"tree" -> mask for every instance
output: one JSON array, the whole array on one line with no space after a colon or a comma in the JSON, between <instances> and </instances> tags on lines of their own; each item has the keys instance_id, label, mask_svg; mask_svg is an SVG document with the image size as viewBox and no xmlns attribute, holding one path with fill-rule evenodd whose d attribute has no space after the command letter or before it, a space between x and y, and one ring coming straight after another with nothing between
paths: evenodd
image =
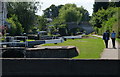
<instances>
[{"instance_id":1,"label":"tree","mask_svg":"<svg viewBox=\"0 0 120 77\"><path fill-rule=\"evenodd\" d=\"M11 15L13 16L9 18L8 17L7 22L11 23L11 28L7 30L9 31L6 32L9 32L11 36L12 35L22 35L20 34L24 31L22 27L22 26L18 20L17 16L15 15Z\"/></svg>"},{"instance_id":2,"label":"tree","mask_svg":"<svg viewBox=\"0 0 120 77\"><path fill-rule=\"evenodd\" d=\"M82 16L81 21L89 21L90 20L89 13L88 11L81 6L82 7L78 7L77 9L81 14L82 12Z\"/></svg>"},{"instance_id":3,"label":"tree","mask_svg":"<svg viewBox=\"0 0 120 77\"><path fill-rule=\"evenodd\" d=\"M9 2L7 3L8 13L8 18L12 16L13 14L17 15L19 21L22 25L23 29L24 27L24 32L28 33L34 24L35 20L35 14L37 11L38 10L36 4L39 4L36 2L17 2L11 3L13 2Z\"/></svg>"},{"instance_id":4,"label":"tree","mask_svg":"<svg viewBox=\"0 0 120 77\"><path fill-rule=\"evenodd\" d=\"M109 6L109 0L99 0L99 3L98 0L95 0L95 2L93 6L93 12L97 12L98 10L105 9L106 10ZM101 1L101 2L100 3L100 1Z\"/></svg>"},{"instance_id":5,"label":"tree","mask_svg":"<svg viewBox=\"0 0 120 77\"><path fill-rule=\"evenodd\" d=\"M110 5L113 5L110 7L120 7L120 1L118 0L111 0Z\"/></svg>"},{"instance_id":6,"label":"tree","mask_svg":"<svg viewBox=\"0 0 120 77\"><path fill-rule=\"evenodd\" d=\"M119 18L118 17L118 8L112 7L111 7L106 10L103 9L98 11L99 12L93 13L93 15L90 22L91 22L91 23L97 32L98 34L102 34L103 32L107 30L111 31L114 30L113 27L116 28L114 27L117 22Z\"/></svg>"},{"instance_id":7,"label":"tree","mask_svg":"<svg viewBox=\"0 0 120 77\"><path fill-rule=\"evenodd\" d=\"M43 11L44 13L45 18L52 18L53 19L58 16L60 8L64 5L55 6L53 3L52 5Z\"/></svg>"},{"instance_id":8,"label":"tree","mask_svg":"<svg viewBox=\"0 0 120 77\"><path fill-rule=\"evenodd\" d=\"M60 10L59 17L64 20L66 21L64 22L80 22L81 20L82 14L77 10L77 6L74 4L67 4L63 6Z\"/></svg>"},{"instance_id":9,"label":"tree","mask_svg":"<svg viewBox=\"0 0 120 77\"><path fill-rule=\"evenodd\" d=\"M103 9L101 10L97 11L99 12L94 13L92 17L90 23L91 21L91 23L94 27L101 28L102 26L102 22L106 21L107 19L107 14L105 10Z\"/></svg>"},{"instance_id":10,"label":"tree","mask_svg":"<svg viewBox=\"0 0 120 77\"><path fill-rule=\"evenodd\" d=\"M52 35L53 32L54 33L60 33L60 35L66 35L67 34L66 31L66 25L64 20L58 17L57 17L53 19L54 20L46 25L50 26L48 27L50 30Z\"/></svg>"},{"instance_id":11,"label":"tree","mask_svg":"<svg viewBox=\"0 0 120 77\"><path fill-rule=\"evenodd\" d=\"M75 30L77 30L77 29L69 30L68 27L68 23L74 22L74 23L78 24L82 21L88 21L89 19L89 14L87 10L86 10L82 7L78 7L74 4L65 4L64 7L63 5L59 11L59 15L53 19L54 20L47 25L51 25L55 26L51 28L55 30L52 31L57 31L58 30L61 35L65 35L73 33L75 33Z\"/></svg>"},{"instance_id":12,"label":"tree","mask_svg":"<svg viewBox=\"0 0 120 77\"><path fill-rule=\"evenodd\" d=\"M47 20L43 17L45 16L37 16L36 19L37 29L38 27L39 31L42 31L47 30Z\"/></svg>"},{"instance_id":13,"label":"tree","mask_svg":"<svg viewBox=\"0 0 120 77\"><path fill-rule=\"evenodd\" d=\"M120 7L120 1L116 0L111 0L111 2L108 0L95 0L95 2L93 6L93 12L97 12L98 10L105 9L105 10L109 8L110 7ZM98 3L98 1L99 1L99 2Z\"/></svg>"}]
</instances>

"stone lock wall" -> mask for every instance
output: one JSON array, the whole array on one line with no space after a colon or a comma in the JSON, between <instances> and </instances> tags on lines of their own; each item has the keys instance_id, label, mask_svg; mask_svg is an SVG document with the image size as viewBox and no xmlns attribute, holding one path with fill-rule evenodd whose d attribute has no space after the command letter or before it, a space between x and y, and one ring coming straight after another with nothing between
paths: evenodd
<instances>
[{"instance_id":1,"label":"stone lock wall","mask_svg":"<svg viewBox=\"0 0 120 77\"><path fill-rule=\"evenodd\" d=\"M2 57L5 58L71 58L76 56L80 53L79 52L76 47L72 46L68 46L66 47L49 47L35 48L3 48L2 51Z\"/></svg>"},{"instance_id":2,"label":"stone lock wall","mask_svg":"<svg viewBox=\"0 0 120 77\"><path fill-rule=\"evenodd\" d=\"M77 47L72 47L74 48L68 48L70 49L65 48L55 49L49 49L51 48L45 49L38 49L40 48L36 49L33 49L29 50L31 49L26 50L26 57L29 58L71 58L77 56L79 54L76 48Z\"/></svg>"}]
</instances>

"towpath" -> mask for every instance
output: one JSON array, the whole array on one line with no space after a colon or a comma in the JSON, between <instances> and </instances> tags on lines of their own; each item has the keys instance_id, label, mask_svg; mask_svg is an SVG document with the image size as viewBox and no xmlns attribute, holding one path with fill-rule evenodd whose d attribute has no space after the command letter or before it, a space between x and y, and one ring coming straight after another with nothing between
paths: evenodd
<instances>
[{"instance_id":1,"label":"towpath","mask_svg":"<svg viewBox=\"0 0 120 77\"><path fill-rule=\"evenodd\" d=\"M106 47L103 52L101 54L101 58L99 59L111 59L116 60L120 59L119 53L120 49L120 47L117 41L116 42L116 49L113 48L112 44L112 40L110 39L108 43L109 44L107 49ZM92 36L94 36L102 38L102 36L94 35Z\"/></svg>"}]
</instances>

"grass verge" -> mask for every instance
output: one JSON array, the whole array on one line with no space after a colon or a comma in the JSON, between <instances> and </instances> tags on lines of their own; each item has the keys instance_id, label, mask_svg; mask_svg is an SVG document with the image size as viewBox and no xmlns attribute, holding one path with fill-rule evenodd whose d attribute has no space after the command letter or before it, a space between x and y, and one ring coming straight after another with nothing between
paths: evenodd
<instances>
[{"instance_id":1,"label":"grass verge","mask_svg":"<svg viewBox=\"0 0 120 77\"><path fill-rule=\"evenodd\" d=\"M100 58L100 55L103 50L105 47L102 39L100 38L96 38L98 37L94 38L90 38L80 39L76 39L74 40L70 39L62 43L56 44L58 45L54 44L45 44L42 46L76 46L80 52L81 53L77 56L73 58L78 59L96 59Z\"/></svg>"},{"instance_id":2,"label":"grass verge","mask_svg":"<svg viewBox=\"0 0 120 77\"><path fill-rule=\"evenodd\" d=\"M120 39L117 38L117 40L120 44Z\"/></svg>"}]
</instances>

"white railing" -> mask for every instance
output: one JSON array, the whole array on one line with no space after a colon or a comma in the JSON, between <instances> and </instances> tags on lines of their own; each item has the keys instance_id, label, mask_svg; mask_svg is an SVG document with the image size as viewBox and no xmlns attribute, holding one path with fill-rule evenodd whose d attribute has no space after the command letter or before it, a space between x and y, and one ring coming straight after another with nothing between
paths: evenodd
<instances>
[{"instance_id":1,"label":"white railing","mask_svg":"<svg viewBox=\"0 0 120 77\"><path fill-rule=\"evenodd\" d=\"M80 36L64 36L64 38L69 39L77 39L78 37L78 39L83 37L81 36L83 35L78 35Z\"/></svg>"},{"instance_id":2,"label":"white railing","mask_svg":"<svg viewBox=\"0 0 120 77\"><path fill-rule=\"evenodd\" d=\"M5 45L12 45L10 46L14 47L18 44L23 44L26 48L28 46L28 42L27 41L23 42L20 42L20 40L15 40L18 38L16 37L9 37L9 42L0 42L0 46L1 44L2 46ZM23 36L26 41L27 39L29 38L24 36ZM7 38L6 36L5 39Z\"/></svg>"},{"instance_id":3,"label":"white railing","mask_svg":"<svg viewBox=\"0 0 120 77\"><path fill-rule=\"evenodd\" d=\"M64 42L64 39L62 38L60 38L58 39L46 40L45 39L45 44L50 43L60 43Z\"/></svg>"}]
</instances>

